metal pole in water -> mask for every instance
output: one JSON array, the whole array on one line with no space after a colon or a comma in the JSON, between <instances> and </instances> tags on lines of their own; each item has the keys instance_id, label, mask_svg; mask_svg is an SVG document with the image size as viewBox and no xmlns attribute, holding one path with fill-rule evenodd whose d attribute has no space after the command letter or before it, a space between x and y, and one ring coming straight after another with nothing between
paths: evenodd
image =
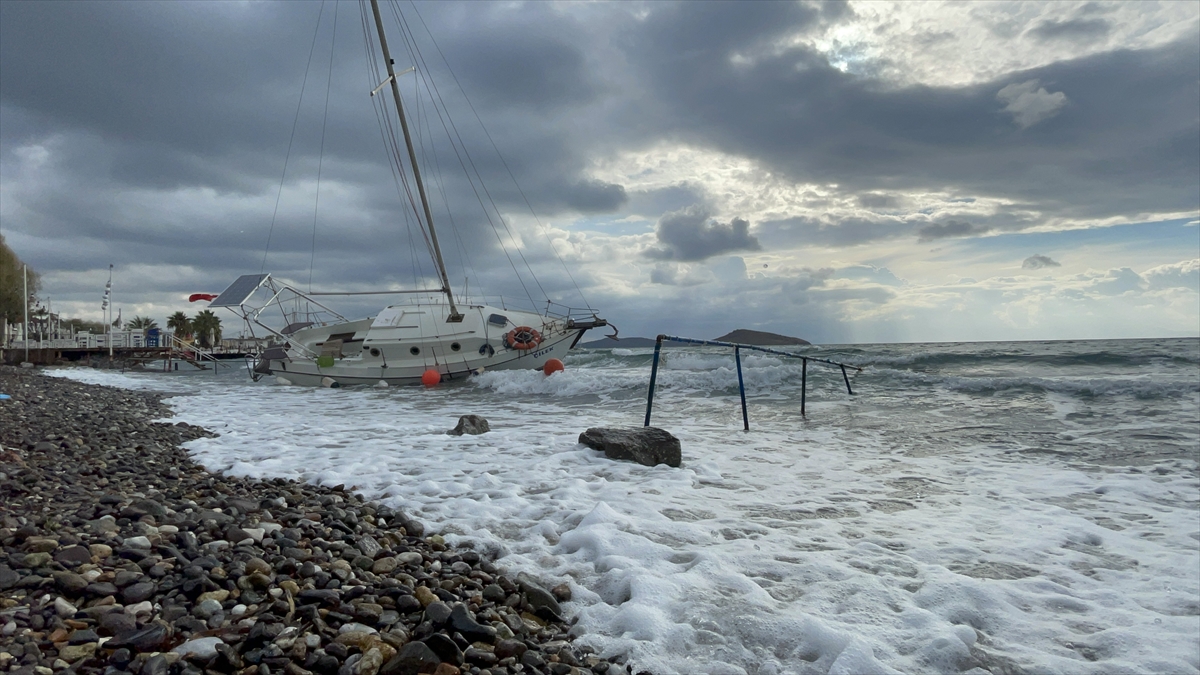
<instances>
[{"instance_id":1,"label":"metal pole in water","mask_svg":"<svg viewBox=\"0 0 1200 675\"><path fill-rule=\"evenodd\" d=\"M804 358L802 361L802 380L801 403L801 410L802 416L806 414L805 411L807 367L808 359Z\"/></svg>"},{"instance_id":2,"label":"metal pole in water","mask_svg":"<svg viewBox=\"0 0 1200 675\"><path fill-rule=\"evenodd\" d=\"M660 353L664 335L658 335L656 339L655 348L653 356L652 367L648 393L646 413L644 423L645 428L650 426L653 399L656 382L656 378L660 357Z\"/></svg>"},{"instance_id":3,"label":"metal pole in water","mask_svg":"<svg viewBox=\"0 0 1200 675\"><path fill-rule=\"evenodd\" d=\"M744 424L744 430L749 431L748 415L747 408L743 376L740 357L740 348L735 346L735 359L739 383L739 387L741 402L741 407Z\"/></svg>"},{"instance_id":4,"label":"metal pole in water","mask_svg":"<svg viewBox=\"0 0 1200 675\"><path fill-rule=\"evenodd\" d=\"M843 375L844 380L846 384L849 395L853 395L846 371L845 365L841 365L840 367Z\"/></svg>"}]
</instances>

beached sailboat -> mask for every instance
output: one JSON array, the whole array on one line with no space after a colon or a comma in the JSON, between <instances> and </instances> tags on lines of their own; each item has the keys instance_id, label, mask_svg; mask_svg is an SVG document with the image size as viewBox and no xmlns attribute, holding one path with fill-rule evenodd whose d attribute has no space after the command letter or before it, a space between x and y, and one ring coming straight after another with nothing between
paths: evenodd
<instances>
[{"instance_id":1,"label":"beached sailboat","mask_svg":"<svg viewBox=\"0 0 1200 675\"><path fill-rule=\"evenodd\" d=\"M609 325L592 310L564 308L556 312L548 300L545 311L528 311L457 301L452 291L404 107L377 0L369 1L387 76L371 95L389 85L407 152L407 168L415 183L420 206L418 219L436 269L440 288L346 293L305 293L269 274L242 275L212 301L209 306L231 308L250 325L259 327L275 336L280 344L264 352L253 366L256 376L273 375L295 384L317 386L420 383L434 372L443 380L461 378L485 369L540 369L551 359L562 359L588 329ZM373 316L351 321L316 299L317 295L407 294L413 299L409 302L389 305ZM271 309L279 309L286 325L276 329L263 316ZM390 150L399 163L399 145Z\"/></svg>"}]
</instances>

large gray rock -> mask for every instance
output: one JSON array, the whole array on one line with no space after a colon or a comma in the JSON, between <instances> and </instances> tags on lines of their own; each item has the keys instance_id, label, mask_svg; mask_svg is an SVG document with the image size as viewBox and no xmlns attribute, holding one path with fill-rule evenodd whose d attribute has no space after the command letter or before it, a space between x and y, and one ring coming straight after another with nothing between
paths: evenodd
<instances>
[{"instance_id":1,"label":"large gray rock","mask_svg":"<svg viewBox=\"0 0 1200 675\"><path fill-rule=\"evenodd\" d=\"M438 655L423 642L409 642L379 670L379 675L417 675L421 673L432 673L442 662Z\"/></svg>"},{"instance_id":2,"label":"large gray rock","mask_svg":"<svg viewBox=\"0 0 1200 675\"><path fill-rule=\"evenodd\" d=\"M448 435L460 436L465 434L474 435L479 435L487 432L491 429L486 419L477 415L465 415L460 417L457 425L454 429L447 431Z\"/></svg>"},{"instance_id":3,"label":"large gray rock","mask_svg":"<svg viewBox=\"0 0 1200 675\"><path fill-rule=\"evenodd\" d=\"M680 441L667 431L654 427L639 427L627 428L600 427L588 429L579 436L579 442L594 449L602 451L612 459L633 461L648 466L663 464L673 467L679 467L681 463L681 450Z\"/></svg>"},{"instance_id":4,"label":"large gray rock","mask_svg":"<svg viewBox=\"0 0 1200 675\"><path fill-rule=\"evenodd\" d=\"M551 621L562 621L562 611L560 605L551 593L540 586L531 576L523 572L518 574L517 581L521 590L525 593L528 603L534 614Z\"/></svg>"},{"instance_id":5,"label":"large gray rock","mask_svg":"<svg viewBox=\"0 0 1200 675\"><path fill-rule=\"evenodd\" d=\"M7 590L16 586L21 579L20 575L9 567L10 566L0 564L0 590Z\"/></svg>"}]
</instances>

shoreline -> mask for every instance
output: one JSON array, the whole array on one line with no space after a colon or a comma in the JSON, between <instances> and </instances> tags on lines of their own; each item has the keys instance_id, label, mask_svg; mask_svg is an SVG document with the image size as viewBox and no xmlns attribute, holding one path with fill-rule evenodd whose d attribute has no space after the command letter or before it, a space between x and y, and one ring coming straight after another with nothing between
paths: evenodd
<instances>
[{"instance_id":1,"label":"shoreline","mask_svg":"<svg viewBox=\"0 0 1200 675\"><path fill-rule=\"evenodd\" d=\"M172 416L164 394L123 390L50 377L25 369L0 366L0 391L13 397L0 405L0 671L46 674L61 671L145 675L215 672L346 675L550 673L564 675L628 673L630 669L580 649L557 601L570 599L566 585L547 591L524 574L512 579L474 550L450 546L403 513L345 490L277 479L264 481L213 474L192 460L180 444L212 433L199 427L148 421Z\"/></svg>"}]
</instances>

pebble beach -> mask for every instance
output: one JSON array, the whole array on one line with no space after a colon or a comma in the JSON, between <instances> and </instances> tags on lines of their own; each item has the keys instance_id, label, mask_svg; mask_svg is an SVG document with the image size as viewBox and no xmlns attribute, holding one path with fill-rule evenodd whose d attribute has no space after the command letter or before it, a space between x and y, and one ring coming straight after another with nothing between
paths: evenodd
<instances>
[{"instance_id":1,"label":"pebble beach","mask_svg":"<svg viewBox=\"0 0 1200 675\"><path fill-rule=\"evenodd\" d=\"M0 369L0 391L12 397L0 402L0 672L47 675L58 672L150 675L202 673L364 675L544 673L617 675L631 670L572 643L578 632L558 604L571 598L567 585L550 588L523 574L512 576L475 550L453 547L404 512L365 500L342 486L324 487L283 479L257 480L210 473L189 458L181 443L212 434L198 426L154 422L171 415L158 394L84 384L5 366Z\"/></svg>"}]
</instances>

